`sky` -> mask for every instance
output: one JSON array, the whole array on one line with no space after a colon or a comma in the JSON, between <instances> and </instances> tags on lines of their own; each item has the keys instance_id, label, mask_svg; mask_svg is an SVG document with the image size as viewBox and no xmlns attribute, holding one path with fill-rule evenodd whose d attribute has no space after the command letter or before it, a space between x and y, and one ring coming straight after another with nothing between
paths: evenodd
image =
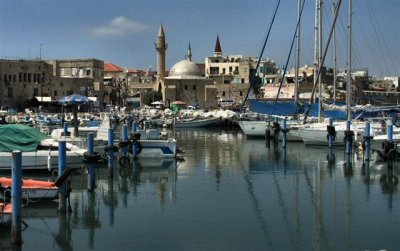
<instances>
[{"instance_id":1,"label":"sky","mask_svg":"<svg viewBox=\"0 0 400 251\"><path fill-rule=\"evenodd\" d=\"M192 61L199 63L204 63L205 58L213 55L217 34L220 39L223 55L259 56L261 48L266 36L277 0L117 0L109 1L87 0L0 0L0 58L28 58L59 59L95 58L124 67L146 70L150 67L155 71L157 62L154 45L160 24L163 24L168 45L166 66L168 71L176 62L184 59L190 42L193 56ZM370 75L378 77L389 76L400 76L400 0L353 0L352 37L352 67L359 69L368 68ZM289 54L291 44L295 31L297 19L297 0L281 0L263 57L273 60L283 69L290 54L288 69L294 66L295 50ZM314 26L315 0L306 0L300 25L300 65L312 65L314 54ZM337 68L347 69L347 46L348 0L343 0L336 28L336 42ZM332 4L338 0L323 0L323 47L326 48L326 42L332 21ZM333 60L331 42L326 59L325 65L331 68Z\"/></svg>"}]
</instances>

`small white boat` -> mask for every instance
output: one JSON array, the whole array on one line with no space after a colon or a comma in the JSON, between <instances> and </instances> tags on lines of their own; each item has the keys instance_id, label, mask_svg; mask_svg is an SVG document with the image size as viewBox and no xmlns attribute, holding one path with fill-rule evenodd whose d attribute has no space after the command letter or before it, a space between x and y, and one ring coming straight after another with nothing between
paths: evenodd
<instances>
[{"instance_id":1,"label":"small white boat","mask_svg":"<svg viewBox=\"0 0 400 251\"><path fill-rule=\"evenodd\" d=\"M220 119L219 118L211 117L209 118L196 118L184 119L176 120L173 125L176 128L189 128L202 127L215 126L219 123Z\"/></svg>"}]
</instances>

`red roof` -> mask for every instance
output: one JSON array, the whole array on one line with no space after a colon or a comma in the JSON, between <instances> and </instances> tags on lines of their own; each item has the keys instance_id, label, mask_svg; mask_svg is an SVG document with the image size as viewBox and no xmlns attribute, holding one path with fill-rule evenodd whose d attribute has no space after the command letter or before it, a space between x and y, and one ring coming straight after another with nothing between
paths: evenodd
<instances>
[{"instance_id":1,"label":"red roof","mask_svg":"<svg viewBox=\"0 0 400 251\"><path fill-rule=\"evenodd\" d=\"M104 65L104 72L123 72L124 70L123 68L119 66L109 62L105 62Z\"/></svg>"},{"instance_id":2,"label":"red roof","mask_svg":"<svg viewBox=\"0 0 400 251\"><path fill-rule=\"evenodd\" d=\"M128 71L130 73L135 74L139 74L144 71L137 69L133 68L129 68Z\"/></svg>"}]
</instances>

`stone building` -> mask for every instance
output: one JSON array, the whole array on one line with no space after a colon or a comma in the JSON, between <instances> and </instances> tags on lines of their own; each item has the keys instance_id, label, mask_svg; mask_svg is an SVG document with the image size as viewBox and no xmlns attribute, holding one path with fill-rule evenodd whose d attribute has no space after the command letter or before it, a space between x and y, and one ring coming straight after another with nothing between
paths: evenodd
<instances>
[{"instance_id":1,"label":"stone building","mask_svg":"<svg viewBox=\"0 0 400 251\"><path fill-rule=\"evenodd\" d=\"M0 60L0 105L3 106L13 107L18 109L22 109L29 105L28 103L35 97L42 96L49 96L52 92L51 77L52 79L52 66L45 61L37 60Z\"/></svg>"},{"instance_id":2,"label":"stone building","mask_svg":"<svg viewBox=\"0 0 400 251\"><path fill-rule=\"evenodd\" d=\"M84 95L95 98L98 104L102 104L103 86L103 71L104 65L103 61L95 59L76 59L72 60L0 60L0 72L1 76L0 85L0 105L5 106L16 107L19 111L26 107L39 105L27 101L34 101L48 107L50 103L55 103L61 97L75 93Z\"/></svg>"}]
</instances>

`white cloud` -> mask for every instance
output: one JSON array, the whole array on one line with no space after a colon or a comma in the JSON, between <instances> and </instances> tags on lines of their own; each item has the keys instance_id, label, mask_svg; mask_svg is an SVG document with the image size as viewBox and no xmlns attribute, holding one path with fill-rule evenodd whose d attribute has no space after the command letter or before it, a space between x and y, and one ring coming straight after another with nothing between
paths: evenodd
<instances>
[{"instance_id":1,"label":"white cloud","mask_svg":"<svg viewBox=\"0 0 400 251\"><path fill-rule=\"evenodd\" d=\"M102 26L95 27L89 30L89 33L94 36L122 36L127 34L138 33L146 30L150 27L148 25L136 22L127 18L123 16L119 16Z\"/></svg>"}]
</instances>

